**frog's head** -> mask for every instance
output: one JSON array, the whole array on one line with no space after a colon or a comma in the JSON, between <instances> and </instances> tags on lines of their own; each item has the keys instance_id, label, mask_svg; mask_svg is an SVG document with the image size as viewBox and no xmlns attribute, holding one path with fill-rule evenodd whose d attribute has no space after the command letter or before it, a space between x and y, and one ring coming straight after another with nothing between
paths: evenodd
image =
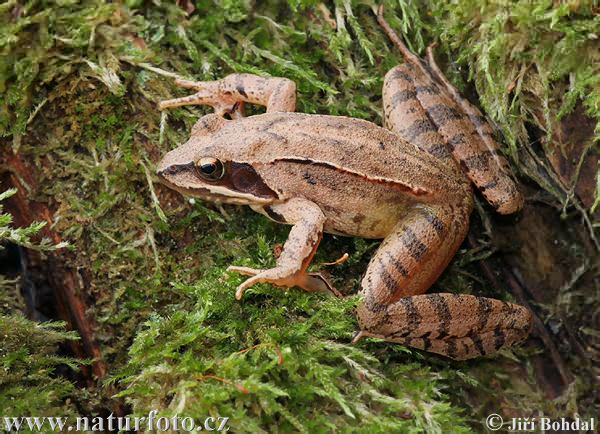
<instances>
[{"instance_id":1,"label":"frog's head","mask_svg":"<svg viewBox=\"0 0 600 434\"><path fill-rule=\"evenodd\" d=\"M263 180L253 167L251 163L236 161L233 157L232 149L234 145L223 146L214 140L212 134L220 128L227 121L216 115L207 115L200 119L193 129L189 140L177 148L167 153L157 166L157 174L162 183L186 195L200 198L210 201L244 205L267 204L277 200L278 196Z\"/></svg>"}]
</instances>

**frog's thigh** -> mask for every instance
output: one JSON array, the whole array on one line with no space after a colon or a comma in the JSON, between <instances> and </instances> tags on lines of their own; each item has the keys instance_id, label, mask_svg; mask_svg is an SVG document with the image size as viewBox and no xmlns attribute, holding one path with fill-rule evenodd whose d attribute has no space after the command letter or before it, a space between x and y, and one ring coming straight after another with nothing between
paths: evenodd
<instances>
[{"instance_id":1,"label":"frog's thigh","mask_svg":"<svg viewBox=\"0 0 600 434\"><path fill-rule=\"evenodd\" d=\"M463 360L493 353L503 348L511 346L525 339L531 330L531 313L522 306L498 300L464 294L441 293L422 295L404 298L386 307L384 313L385 321L379 323L377 328L366 328L361 334L367 336L377 336L386 340L444 355L457 360Z\"/></svg>"},{"instance_id":2,"label":"frog's thigh","mask_svg":"<svg viewBox=\"0 0 600 434\"><path fill-rule=\"evenodd\" d=\"M325 291L337 292L319 273L310 273L306 271L317 249L322 236L325 217L318 205L305 199L297 198L281 204L269 206L265 211L270 217L282 223L291 223L293 226L283 247L275 268L264 270L257 270L244 267L229 267L229 271L234 271L253 276L238 287L237 298L239 299L245 289L257 283L267 282L277 286L288 287L298 286L308 291Z\"/></svg>"},{"instance_id":3,"label":"frog's thigh","mask_svg":"<svg viewBox=\"0 0 600 434\"><path fill-rule=\"evenodd\" d=\"M435 281L447 266L466 234L468 227L468 203L463 210L459 205L419 205L410 210L403 220L397 223L393 231L384 240L370 262L362 283L362 291L365 305L368 310L375 312L380 310L386 305L406 296L424 293Z\"/></svg>"}]
</instances>

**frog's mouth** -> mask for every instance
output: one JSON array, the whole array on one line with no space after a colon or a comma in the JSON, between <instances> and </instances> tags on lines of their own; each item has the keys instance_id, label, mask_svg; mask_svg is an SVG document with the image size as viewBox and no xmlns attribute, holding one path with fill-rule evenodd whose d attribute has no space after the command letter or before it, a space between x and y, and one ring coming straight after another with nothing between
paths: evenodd
<instances>
[{"instance_id":1,"label":"frog's mouth","mask_svg":"<svg viewBox=\"0 0 600 434\"><path fill-rule=\"evenodd\" d=\"M237 163L225 163L225 171L226 175L221 179L211 182L199 177L194 162L179 164L174 164L156 172L162 184L185 195L199 198L209 201L241 205L271 204L279 199L277 194L266 185L250 165Z\"/></svg>"}]
</instances>

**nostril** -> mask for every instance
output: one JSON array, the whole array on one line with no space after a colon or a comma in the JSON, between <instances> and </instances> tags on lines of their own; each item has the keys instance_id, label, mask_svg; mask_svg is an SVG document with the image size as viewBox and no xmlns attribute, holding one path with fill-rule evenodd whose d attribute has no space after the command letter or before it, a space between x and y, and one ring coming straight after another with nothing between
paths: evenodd
<instances>
[{"instance_id":1,"label":"nostril","mask_svg":"<svg viewBox=\"0 0 600 434\"><path fill-rule=\"evenodd\" d=\"M156 168L156 172L157 176L162 177L168 174L170 165L166 162L166 161L162 160L157 164Z\"/></svg>"}]
</instances>

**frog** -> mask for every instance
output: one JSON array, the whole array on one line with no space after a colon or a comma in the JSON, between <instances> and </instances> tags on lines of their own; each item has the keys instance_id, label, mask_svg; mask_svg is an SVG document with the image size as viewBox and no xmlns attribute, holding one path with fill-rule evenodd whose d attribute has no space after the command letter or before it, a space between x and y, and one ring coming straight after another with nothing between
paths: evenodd
<instances>
[{"instance_id":1,"label":"frog","mask_svg":"<svg viewBox=\"0 0 600 434\"><path fill-rule=\"evenodd\" d=\"M157 176L163 184L187 196L217 203L244 205L278 223L292 225L274 268L262 269L230 265L227 271L248 276L236 289L235 297L240 300L245 290L261 282L284 288L298 287L309 292L326 292L342 296L323 273L308 270L324 234L383 240L370 260L359 288L361 301L356 308L359 329L352 342L371 337L460 360L489 355L522 342L532 329L531 311L519 304L469 294L447 293L426 293L447 267L467 235L470 215L474 205L473 184L496 211L505 215L520 211L524 201L491 127L477 107L461 96L441 71L434 58L433 45L427 48L425 60L410 51L387 23L380 8L377 20L406 60L385 74L382 92L384 126L352 117L296 113L296 83L290 79L237 72L213 81L176 80L175 85L195 91L192 95L159 102L159 110L188 105L209 105L215 110L196 121L188 141L167 153L157 165ZM263 114L244 115L247 103L266 107Z\"/></svg>"}]
</instances>

